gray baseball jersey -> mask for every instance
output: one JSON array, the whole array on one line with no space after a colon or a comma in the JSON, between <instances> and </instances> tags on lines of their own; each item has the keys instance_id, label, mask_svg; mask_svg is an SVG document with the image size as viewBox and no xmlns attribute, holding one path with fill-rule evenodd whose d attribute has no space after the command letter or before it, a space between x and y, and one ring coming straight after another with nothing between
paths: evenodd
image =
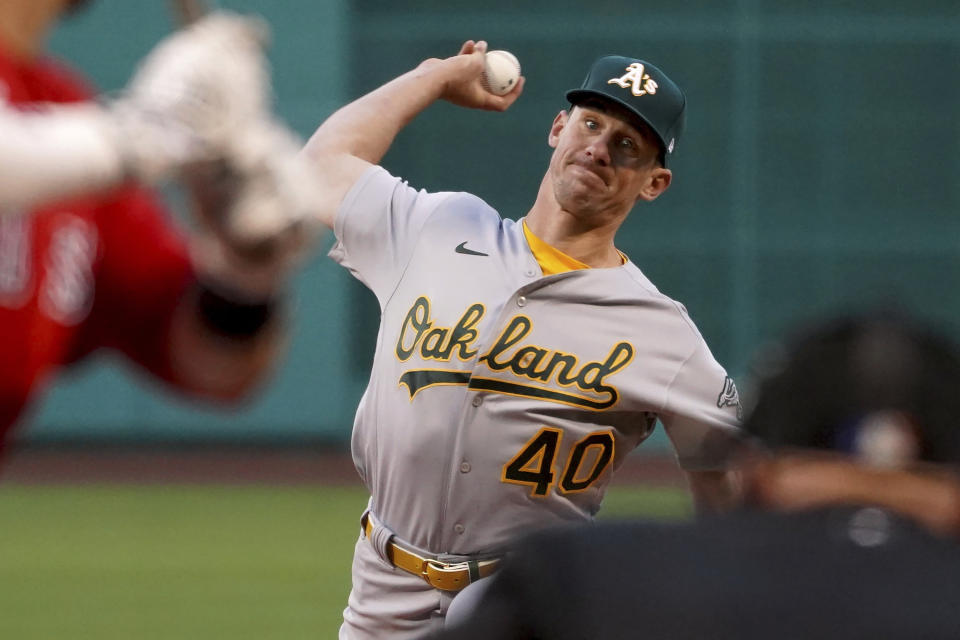
<instances>
[{"instance_id":1,"label":"gray baseball jersey","mask_svg":"<svg viewBox=\"0 0 960 640\"><path fill-rule=\"evenodd\" d=\"M467 193L431 193L415 190L377 166L367 171L344 198L335 226L337 242L329 254L370 288L380 302L382 320L369 384L357 412L351 445L356 466L371 495L371 511L401 538L432 553L473 554L497 550L517 534L552 523L589 520L597 511L611 476L627 454L649 436L658 417L673 443L681 466L689 470L721 467L736 432L738 404L735 388L680 304L659 292L634 264L543 276L518 222L503 219L485 202Z\"/></svg>"}]
</instances>

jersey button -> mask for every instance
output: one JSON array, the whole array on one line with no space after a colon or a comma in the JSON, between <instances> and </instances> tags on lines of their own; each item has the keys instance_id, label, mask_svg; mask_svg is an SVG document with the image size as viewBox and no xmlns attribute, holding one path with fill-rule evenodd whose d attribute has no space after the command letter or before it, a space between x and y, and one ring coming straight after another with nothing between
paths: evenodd
<instances>
[{"instance_id":1,"label":"jersey button","mask_svg":"<svg viewBox=\"0 0 960 640\"><path fill-rule=\"evenodd\" d=\"M529 277L534 277L536 274L535 270L531 269L528 269L526 272L526 276Z\"/></svg>"},{"instance_id":2,"label":"jersey button","mask_svg":"<svg viewBox=\"0 0 960 640\"><path fill-rule=\"evenodd\" d=\"M526 305L527 300L525 296L519 296L517 299L517 306L522 307Z\"/></svg>"},{"instance_id":3,"label":"jersey button","mask_svg":"<svg viewBox=\"0 0 960 640\"><path fill-rule=\"evenodd\" d=\"M483 402L483 400L481 396L477 395L473 399L471 403L473 407L479 407Z\"/></svg>"},{"instance_id":4,"label":"jersey button","mask_svg":"<svg viewBox=\"0 0 960 640\"><path fill-rule=\"evenodd\" d=\"M460 465L460 469L461 473L469 473L471 470L471 466L469 462L465 461L463 461Z\"/></svg>"},{"instance_id":5,"label":"jersey button","mask_svg":"<svg viewBox=\"0 0 960 640\"><path fill-rule=\"evenodd\" d=\"M460 534L464 533L465 529L464 525L463 525L459 523L455 524L453 528L456 533Z\"/></svg>"}]
</instances>

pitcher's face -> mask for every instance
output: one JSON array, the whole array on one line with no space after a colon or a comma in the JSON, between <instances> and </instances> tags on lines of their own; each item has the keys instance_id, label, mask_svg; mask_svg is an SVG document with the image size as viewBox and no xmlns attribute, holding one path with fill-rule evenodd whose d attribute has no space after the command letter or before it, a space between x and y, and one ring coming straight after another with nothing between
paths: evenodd
<instances>
[{"instance_id":1,"label":"pitcher's face","mask_svg":"<svg viewBox=\"0 0 960 640\"><path fill-rule=\"evenodd\" d=\"M554 149L550 163L550 171L556 199L562 208L572 213L588 215L600 212L616 213L625 216L639 199L653 200L669 185L671 173L657 162L659 148L656 141L631 124L627 116L614 110L590 105L577 105L570 113L562 112L555 118L548 142Z\"/></svg>"}]
</instances>

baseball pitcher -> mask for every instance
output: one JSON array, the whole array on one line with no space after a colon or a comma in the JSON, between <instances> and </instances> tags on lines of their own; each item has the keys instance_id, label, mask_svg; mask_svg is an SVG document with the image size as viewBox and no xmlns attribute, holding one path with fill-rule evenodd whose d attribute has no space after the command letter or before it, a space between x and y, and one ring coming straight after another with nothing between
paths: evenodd
<instances>
[{"instance_id":1,"label":"baseball pitcher","mask_svg":"<svg viewBox=\"0 0 960 640\"><path fill-rule=\"evenodd\" d=\"M657 419L665 426L700 507L720 509L733 499L733 486L724 468L736 440L739 402L733 383L713 357L683 306L662 294L614 244L615 233L636 204L652 202L671 185L669 163L684 127L684 93L656 66L640 60L610 55L594 62L582 86L566 94L572 108L558 113L546 137L553 153L531 209L520 221L504 219L480 198L466 193L430 193L415 189L377 165L400 130L431 103L441 99L469 108L505 111L523 92L523 79L505 96L489 94L481 81L487 43L467 41L455 57L430 60L334 113L318 130L304 149L326 194L320 211L338 239L330 255L374 291L383 314L369 385L357 411L351 446L356 466L371 495L355 551L352 588L340 638L415 638L439 627L454 595L495 571L506 544L519 533L550 525L589 521L598 510L614 469L651 433Z\"/></svg>"}]
</instances>

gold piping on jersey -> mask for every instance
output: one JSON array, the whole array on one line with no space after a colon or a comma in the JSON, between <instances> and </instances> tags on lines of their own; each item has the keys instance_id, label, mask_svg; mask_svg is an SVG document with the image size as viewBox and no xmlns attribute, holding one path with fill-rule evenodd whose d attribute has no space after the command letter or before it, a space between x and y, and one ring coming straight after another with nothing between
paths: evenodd
<instances>
[{"instance_id":1,"label":"gold piping on jersey","mask_svg":"<svg viewBox=\"0 0 960 640\"><path fill-rule=\"evenodd\" d=\"M477 351L470 348L479 335L475 328L485 313L485 306L480 303L473 304L466 310L453 328L441 327L434 327L430 314L430 301L425 297L420 295L411 307L403 321L396 345L395 353L401 362L408 360L419 348L420 356L426 360L450 361L456 349L458 359L465 362L476 356Z\"/></svg>"},{"instance_id":2,"label":"gold piping on jersey","mask_svg":"<svg viewBox=\"0 0 960 640\"><path fill-rule=\"evenodd\" d=\"M421 390L427 387L438 386L448 386L469 385L472 372L441 369L417 369L404 372L401 376L398 385L406 385L411 399Z\"/></svg>"},{"instance_id":3,"label":"gold piping on jersey","mask_svg":"<svg viewBox=\"0 0 960 640\"><path fill-rule=\"evenodd\" d=\"M538 432L523 445L517 453L501 469L501 482L532 487L529 496L536 498L546 498L554 488L560 494L580 493L591 488L609 467L615 456L615 439L611 430L596 431L582 438L573 445L561 470L555 467L564 433L562 429L542 425ZM588 472L580 478L584 464L589 464ZM587 455L591 449L600 449L595 456Z\"/></svg>"},{"instance_id":4,"label":"gold piping on jersey","mask_svg":"<svg viewBox=\"0 0 960 640\"><path fill-rule=\"evenodd\" d=\"M631 343L622 341L614 345L603 360L582 363L576 355L531 344L519 344L533 329L533 321L523 314L512 317L490 349L476 360L493 372L508 371L517 377L540 383L536 385L515 381L473 375L470 370L412 369L401 374L398 384L407 386L411 400L422 389L436 385L466 385L470 388L539 399L597 410L609 409L619 401L619 393L616 387L604 383L606 379L624 368L633 360L636 351ZM419 296L404 318L395 348L396 357L404 363L418 351L422 359L449 362L455 354L462 361L466 361L479 353L471 347L478 337L476 326L486 311L481 302L470 305L453 328L434 327L430 314L430 301L424 296ZM576 387L585 394L565 392L541 386L552 382L562 387Z\"/></svg>"},{"instance_id":5,"label":"gold piping on jersey","mask_svg":"<svg viewBox=\"0 0 960 640\"><path fill-rule=\"evenodd\" d=\"M557 475L553 470L554 461L564 434L562 429L542 426L538 432L527 442L513 458L503 465L501 473L501 482L506 483L532 486L529 496L536 498L545 498L555 484Z\"/></svg>"},{"instance_id":6,"label":"gold piping on jersey","mask_svg":"<svg viewBox=\"0 0 960 640\"><path fill-rule=\"evenodd\" d=\"M616 456L616 440L610 430L592 432L578 441L570 450L557 491L563 494L579 493L588 490L593 483L597 481ZM599 448L599 452L593 461L593 465L586 477L578 479L578 476L591 448Z\"/></svg>"},{"instance_id":7,"label":"gold piping on jersey","mask_svg":"<svg viewBox=\"0 0 960 640\"><path fill-rule=\"evenodd\" d=\"M508 352L532 330L533 322L528 316L519 315L512 318L488 352L478 359L493 371L509 370L518 377L549 383L556 373L556 383L565 387L575 386L584 391L593 392L601 396L606 395L608 399L596 403L597 408L606 408L616 403L619 398L617 388L604 384L605 378L618 372L629 364L635 353L632 343L622 341L613 346L604 361L592 361L578 367L579 361L575 355L534 345L523 345L507 358ZM588 403L594 407L596 401ZM580 399L579 395L570 397Z\"/></svg>"}]
</instances>

